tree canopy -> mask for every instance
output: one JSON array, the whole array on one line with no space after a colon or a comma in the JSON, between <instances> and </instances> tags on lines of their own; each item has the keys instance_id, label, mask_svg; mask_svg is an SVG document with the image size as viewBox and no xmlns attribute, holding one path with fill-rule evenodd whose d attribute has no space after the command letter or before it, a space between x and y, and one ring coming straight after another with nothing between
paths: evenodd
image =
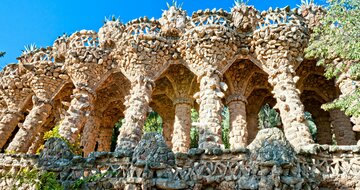
<instances>
[{"instance_id":1,"label":"tree canopy","mask_svg":"<svg viewBox=\"0 0 360 190\"><path fill-rule=\"evenodd\" d=\"M319 24L313 30L308 48L306 50L306 57L310 58L314 58L318 60L318 65L321 65L325 67L325 76L328 78L334 78L338 79L343 78L348 78L355 81L360 80L360 8L359 10L360 1L356 0L330 0L326 9L326 15L321 19ZM354 93L343 96L333 102L323 106L324 110L335 109L339 109L343 111L348 115L360 116L360 92L359 87L354 82Z\"/></svg>"}]
</instances>

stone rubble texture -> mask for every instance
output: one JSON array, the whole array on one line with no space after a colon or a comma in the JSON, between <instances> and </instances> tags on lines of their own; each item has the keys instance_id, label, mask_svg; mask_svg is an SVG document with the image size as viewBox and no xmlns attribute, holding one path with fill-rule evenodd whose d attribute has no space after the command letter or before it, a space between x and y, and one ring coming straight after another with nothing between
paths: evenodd
<instances>
[{"instance_id":1,"label":"stone rubble texture","mask_svg":"<svg viewBox=\"0 0 360 190\"><path fill-rule=\"evenodd\" d=\"M170 6L158 20L143 17L124 24L118 21L107 21L98 31L82 30L69 36L60 36L51 47L41 48L20 56L17 64L9 64L0 73L0 148L5 152L22 154L0 154L0 189L6 189L19 183L12 176L19 174L20 169L33 168L55 173L65 189L81 178L105 174L103 179L84 184L83 189L319 189L353 189L360 188L358 181L360 176L359 147L355 145L359 139L360 118L349 118L340 110L323 111L320 106L341 96L349 94L360 84L344 75L337 80L326 80L323 67L316 66L316 60L305 59L303 52L307 45L312 29L324 14L323 8L312 5L303 6L301 10L285 7L259 12L254 7L241 4L232 8L231 12L219 9L197 11L190 16L180 8ZM281 113L282 126L278 128L258 130L258 111L267 103ZM163 134L143 133L143 127L150 110L157 112L163 119ZM66 142L61 139L43 139L44 133L52 129L59 124L59 135L69 143L81 146L84 157L73 155ZM221 133L222 111L226 105L230 113L229 149L224 149ZM317 126L317 140L313 141L304 116L304 110L311 113ZM114 124L123 118L123 123L117 139L115 152L110 152ZM199 148L190 148L190 130L192 126L199 130ZM199 121L192 124L191 113L192 107L199 111ZM44 142L44 149L40 155L33 155ZM35 187L22 186L23 190ZM334 138L338 144L332 146Z\"/></svg>"}]
</instances>

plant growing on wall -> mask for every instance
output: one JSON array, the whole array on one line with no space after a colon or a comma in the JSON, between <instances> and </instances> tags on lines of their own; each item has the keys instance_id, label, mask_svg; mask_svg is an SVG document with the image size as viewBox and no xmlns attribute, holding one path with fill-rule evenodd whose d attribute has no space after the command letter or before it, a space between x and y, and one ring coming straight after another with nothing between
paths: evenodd
<instances>
[{"instance_id":1,"label":"plant growing on wall","mask_svg":"<svg viewBox=\"0 0 360 190\"><path fill-rule=\"evenodd\" d=\"M15 189L20 189L26 186L34 187L38 190L64 190L64 187L58 182L56 178L57 178L56 174L52 172L41 171L35 168L31 169L27 167L21 169L16 173L9 173L3 176L0 176L0 178L7 179L7 178L15 180L16 182L12 188Z\"/></svg>"},{"instance_id":2,"label":"plant growing on wall","mask_svg":"<svg viewBox=\"0 0 360 190\"><path fill-rule=\"evenodd\" d=\"M22 50L22 55L30 54L40 49L35 45L37 44L28 44L30 45L25 45L24 48L24 50Z\"/></svg>"},{"instance_id":3,"label":"plant growing on wall","mask_svg":"<svg viewBox=\"0 0 360 190\"><path fill-rule=\"evenodd\" d=\"M48 139L53 138L59 138L65 141L69 147L71 151L75 154L80 155L82 155L82 150L79 143L74 144L69 142L59 134L59 130L61 123L60 121L53 129L44 133L44 137L43 138L45 143ZM38 154L43 150L44 146L45 145L41 145L36 152ZM80 136L79 137L80 139Z\"/></svg>"}]
</instances>

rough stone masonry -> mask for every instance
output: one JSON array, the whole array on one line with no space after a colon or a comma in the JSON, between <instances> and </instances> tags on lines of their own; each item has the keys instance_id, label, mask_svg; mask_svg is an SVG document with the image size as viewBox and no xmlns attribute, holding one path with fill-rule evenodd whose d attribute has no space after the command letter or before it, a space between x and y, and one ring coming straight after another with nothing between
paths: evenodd
<instances>
[{"instance_id":1,"label":"rough stone masonry","mask_svg":"<svg viewBox=\"0 0 360 190\"><path fill-rule=\"evenodd\" d=\"M353 84L360 83L343 77L335 81L324 78L324 68L316 66L316 60L303 57L313 28L325 13L322 8L312 4L293 9L288 7L272 9L260 12L253 7L242 4L233 7L230 12L221 9L199 10L188 16L185 10L174 6L164 11L160 19L139 18L124 24L119 21L107 21L98 31L82 30L55 40L53 46L34 50L21 55L16 64L9 64L0 73L0 147L5 154L0 154L0 189L6 189L19 184L16 177L23 168L32 168L55 173L59 182L66 188L71 188L71 183L93 176L103 176L100 180L89 181L83 185L83 189L319 189L353 189L360 188L360 149L356 145L359 135L351 129L358 131L359 118L348 118L341 110L323 111L320 106L354 90ZM282 127L258 131L258 112L264 104L269 104L280 113ZM150 109L159 113L163 121L163 134L143 134L143 127ZM230 114L230 149L225 149L221 136L221 112L224 106L228 107ZM110 144L114 125L122 117L124 122L120 129L115 152L110 152ZM311 112L317 127L317 140L312 139L303 111ZM190 149L190 127L195 127L199 132L199 148ZM50 139L44 142L43 135L58 125L61 139ZM81 146L84 157L72 154L66 142ZM199 111L199 122L191 123L191 108ZM45 148L40 155L33 154L45 143ZM35 188L35 186L23 184L21 188ZM333 146L333 138L338 144Z\"/></svg>"}]
</instances>

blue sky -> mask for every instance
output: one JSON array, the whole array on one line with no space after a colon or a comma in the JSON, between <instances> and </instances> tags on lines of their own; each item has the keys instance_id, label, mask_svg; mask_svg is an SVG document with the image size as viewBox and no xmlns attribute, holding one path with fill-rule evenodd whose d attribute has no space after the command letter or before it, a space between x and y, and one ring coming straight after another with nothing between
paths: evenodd
<instances>
[{"instance_id":1,"label":"blue sky","mask_svg":"<svg viewBox=\"0 0 360 190\"><path fill-rule=\"evenodd\" d=\"M86 1L72 0L0 0L0 51L6 51L6 56L0 59L0 67L13 62L17 62L16 58L20 55L25 45L34 43L39 47L51 46L56 38L64 33L70 34L78 30L85 29L98 31L103 23L104 17L113 15L120 16L122 22L127 22L132 19L144 16L153 17L157 18L161 17L162 10L166 9L166 2L170 2L173 0L139 0L135 1L127 0L88 0ZM199 9L214 8L222 8L229 11L235 1L231 0L178 0L177 2L183 5L183 9L187 10L188 15ZM259 10L265 10L270 7L283 7L289 4L292 8L301 3L300 0L250 0L248 4L253 5ZM324 3L324 0L314 1L319 4Z\"/></svg>"}]
</instances>

